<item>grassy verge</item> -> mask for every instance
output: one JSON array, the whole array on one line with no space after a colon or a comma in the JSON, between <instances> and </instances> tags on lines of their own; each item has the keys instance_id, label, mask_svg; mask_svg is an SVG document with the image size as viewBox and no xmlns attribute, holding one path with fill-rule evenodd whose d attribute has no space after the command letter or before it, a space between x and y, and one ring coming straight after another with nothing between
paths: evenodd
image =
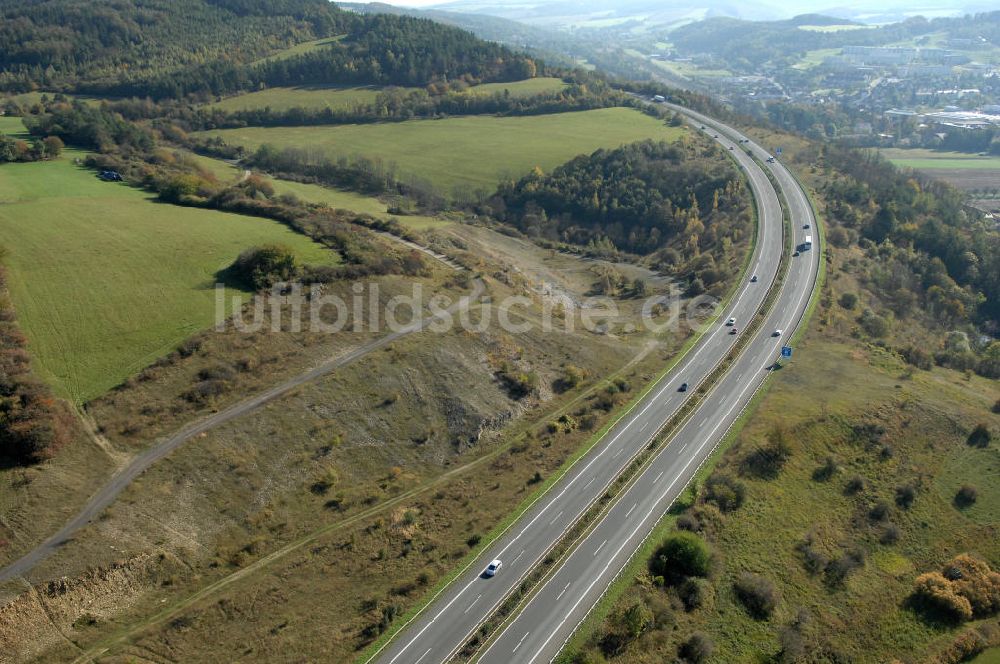
<instances>
[{"instance_id":1,"label":"grassy verge","mask_svg":"<svg viewBox=\"0 0 1000 664\"><path fill-rule=\"evenodd\" d=\"M596 632L620 599L647 565L652 553L666 535L673 529L677 512L692 503L698 486L712 474L718 461L737 439L742 429L763 400L773 376L769 375L717 447L695 475L690 484L688 493L673 504L609 586L607 590L576 629L555 660L556 664L571 664L576 652L582 649L592 634Z\"/></svg>"}]
</instances>

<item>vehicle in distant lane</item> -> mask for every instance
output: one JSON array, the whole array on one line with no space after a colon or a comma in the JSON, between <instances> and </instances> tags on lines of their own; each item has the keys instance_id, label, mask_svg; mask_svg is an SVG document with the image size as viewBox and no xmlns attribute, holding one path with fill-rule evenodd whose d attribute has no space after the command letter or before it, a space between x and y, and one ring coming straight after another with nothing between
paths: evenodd
<instances>
[{"instance_id":1,"label":"vehicle in distant lane","mask_svg":"<svg viewBox=\"0 0 1000 664\"><path fill-rule=\"evenodd\" d=\"M687 391L689 386L687 382L683 382L680 386L678 390L680 392L685 392Z\"/></svg>"},{"instance_id":2,"label":"vehicle in distant lane","mask_svg":"<svg viewBox=\"0 0 1000 664\"><path fill-rule=\"evenodd\" d=\"M493 577L501 570L502 566L502 561L498 559L494 559L486 568L484 572L485 576L489 577Z\"/></svg>"}]
</instances>

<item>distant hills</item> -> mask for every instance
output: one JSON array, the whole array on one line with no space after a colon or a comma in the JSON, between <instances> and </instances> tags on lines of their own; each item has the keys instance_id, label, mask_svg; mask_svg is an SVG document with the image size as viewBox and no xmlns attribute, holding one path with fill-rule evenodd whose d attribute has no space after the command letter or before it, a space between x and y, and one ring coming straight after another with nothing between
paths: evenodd
<instances>
[{"instance_id":1,"label":"distant hills","mask_svg":"<svg viewBox=\"0 0 1000 664\"><path fill-rule=\"evenodd\" d=\"M640 22L647 27L685 23L715 16L724 16L749 20L774 20L791 18L796 14L814 13L871 23L881 23L899 21L915 15L923 15L929 18L995 10L995 3L988 0L890 0L878 3L850 0L832 3L828 0L806 0L790 3L773 0L757 0L753 2L683 0L667 3L657 0L566 0L526 2L522 0L456 0L432 6L436 9L465 13L486 14L552 28L597 28L618 22Z\"/></svg>"},{"instance_id":2,"label":"distant hills","mask_svg":"<svg viewBox=\"0 0 1000 664\"><path fill-rule=\"evenodd\" d=\"M463 79L470 83L518 80L535 76L536 68L529 58L455 28L426 20L384 14L368 16L342 10L326 0L117 0L111 3L82 0L44 0L28 3L12 0L0 0L0 89L14 93L40 90L176 99L191 95L217 95L275 85L333 84L426 85L434 81Z\"/></svg>"}]
</instances>

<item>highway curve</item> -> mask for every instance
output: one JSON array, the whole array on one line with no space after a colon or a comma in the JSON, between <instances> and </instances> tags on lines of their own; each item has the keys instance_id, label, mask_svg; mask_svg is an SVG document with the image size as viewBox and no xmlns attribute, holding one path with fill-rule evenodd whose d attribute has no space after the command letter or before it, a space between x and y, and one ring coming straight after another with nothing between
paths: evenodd
<instances>
[{"instance_id":1,"label":"highway curve","mask_svg":"<svg viewBox=\"0 0 1000 664\"><path fill-rule=\"evenodd\" d=\"M812 209L797 182L779 162L770 167L786 196L792 220L794 244L797 248L808 234L814 237L814 247L791 260L789 272L778 299L749 345L670 442L607 511L514 618L478 659L481 663L521 663L548 662L553 659L604 592L738 418L768 374L768 369L779 356L781 347L800 324L817 281L821 253ZM694 116L699 123L739 141L745 137L702 116ZM750 148L760 155L766 154L752 143ZM784 332L779 336L773 335L778 328Z\"/></svg>"},{"instance_id":2,"label":"highway curve","mask_svg":"<svg viewBox=\"0 0 1000 664\"><path fill-rule=\"evenodd\" d=\"M758 209L758 239L749 272L758 276L756 284L746 279L714 328L706 333L694 348L559 481L495 541L374 657L382 664L431 664L447 661L624 470L733 347L737 338L720 322L733 316L741 326L757 314L778 271L783 251L792 244L783 232L782 213L777 193L761 166L741 149L737 132L681 108L696 124L708 126L746 171ZM482 660L501 663L549 661L559 649L702 463L706 459L758 387L806 307L815 283L820 253L818 247L792 260L790 272L762 329L676 437L652 463L483 654ZM811 208L792 177L778 163L770 166L782 188L790 192L787 198L791 208L796 244L808 233L801 226L813 223ZM480 573L494 557L503 560L502 574L487 579ZM767 153L752 143L747 146L762 160ZM682 381L691 384L691 392L677 391ZM785 331L781 338L769 336L778 327Z\"/></svg>"}]
</instances>

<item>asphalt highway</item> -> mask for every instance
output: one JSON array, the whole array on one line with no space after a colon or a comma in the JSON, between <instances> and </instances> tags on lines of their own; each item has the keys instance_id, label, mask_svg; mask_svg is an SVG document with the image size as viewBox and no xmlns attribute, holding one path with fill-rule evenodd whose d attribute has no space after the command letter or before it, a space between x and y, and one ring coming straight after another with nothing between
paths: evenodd
<instances>
[{"instance_id":1,"label":"asphalt highway","mask_svg":"<svg viewBox=\"0 0 1000 664\"><path fill-rule=\"evenodd\" d=\"M768 155L759 145L737 143L745 137L705 117L680 109L699 126L704 125L730 152L747 174L758 209L758 238L748 273L758 275L756 284L747 278L725 310L684 359L605 435L603 439L390 642L372 658L383 664L430 664L450 660L476 630L665 425L733 347L737 339L723 323L732 316L740 329L758 312L777 273L783 253L792 243L784 233L778 195L761 166L743 151L744 145L763 161ZM789 275L763 327L681 430L562 563L481 656L481 661L498 663L550 661L724 435L763 380L806 307L815 282L820 256L818 246L792 260ZM809 204L793 178L777 163L768 164L785 193L793 218L793 236L796 246L815 231L802 229L805 224L815 225ZM501 574L488 578L481 573L490 560L503 560ZM687 393L677 390L684 381L691 385ZM770 336L778 328L785 332L779 336Z\"/></svg>"}]
</instances>

